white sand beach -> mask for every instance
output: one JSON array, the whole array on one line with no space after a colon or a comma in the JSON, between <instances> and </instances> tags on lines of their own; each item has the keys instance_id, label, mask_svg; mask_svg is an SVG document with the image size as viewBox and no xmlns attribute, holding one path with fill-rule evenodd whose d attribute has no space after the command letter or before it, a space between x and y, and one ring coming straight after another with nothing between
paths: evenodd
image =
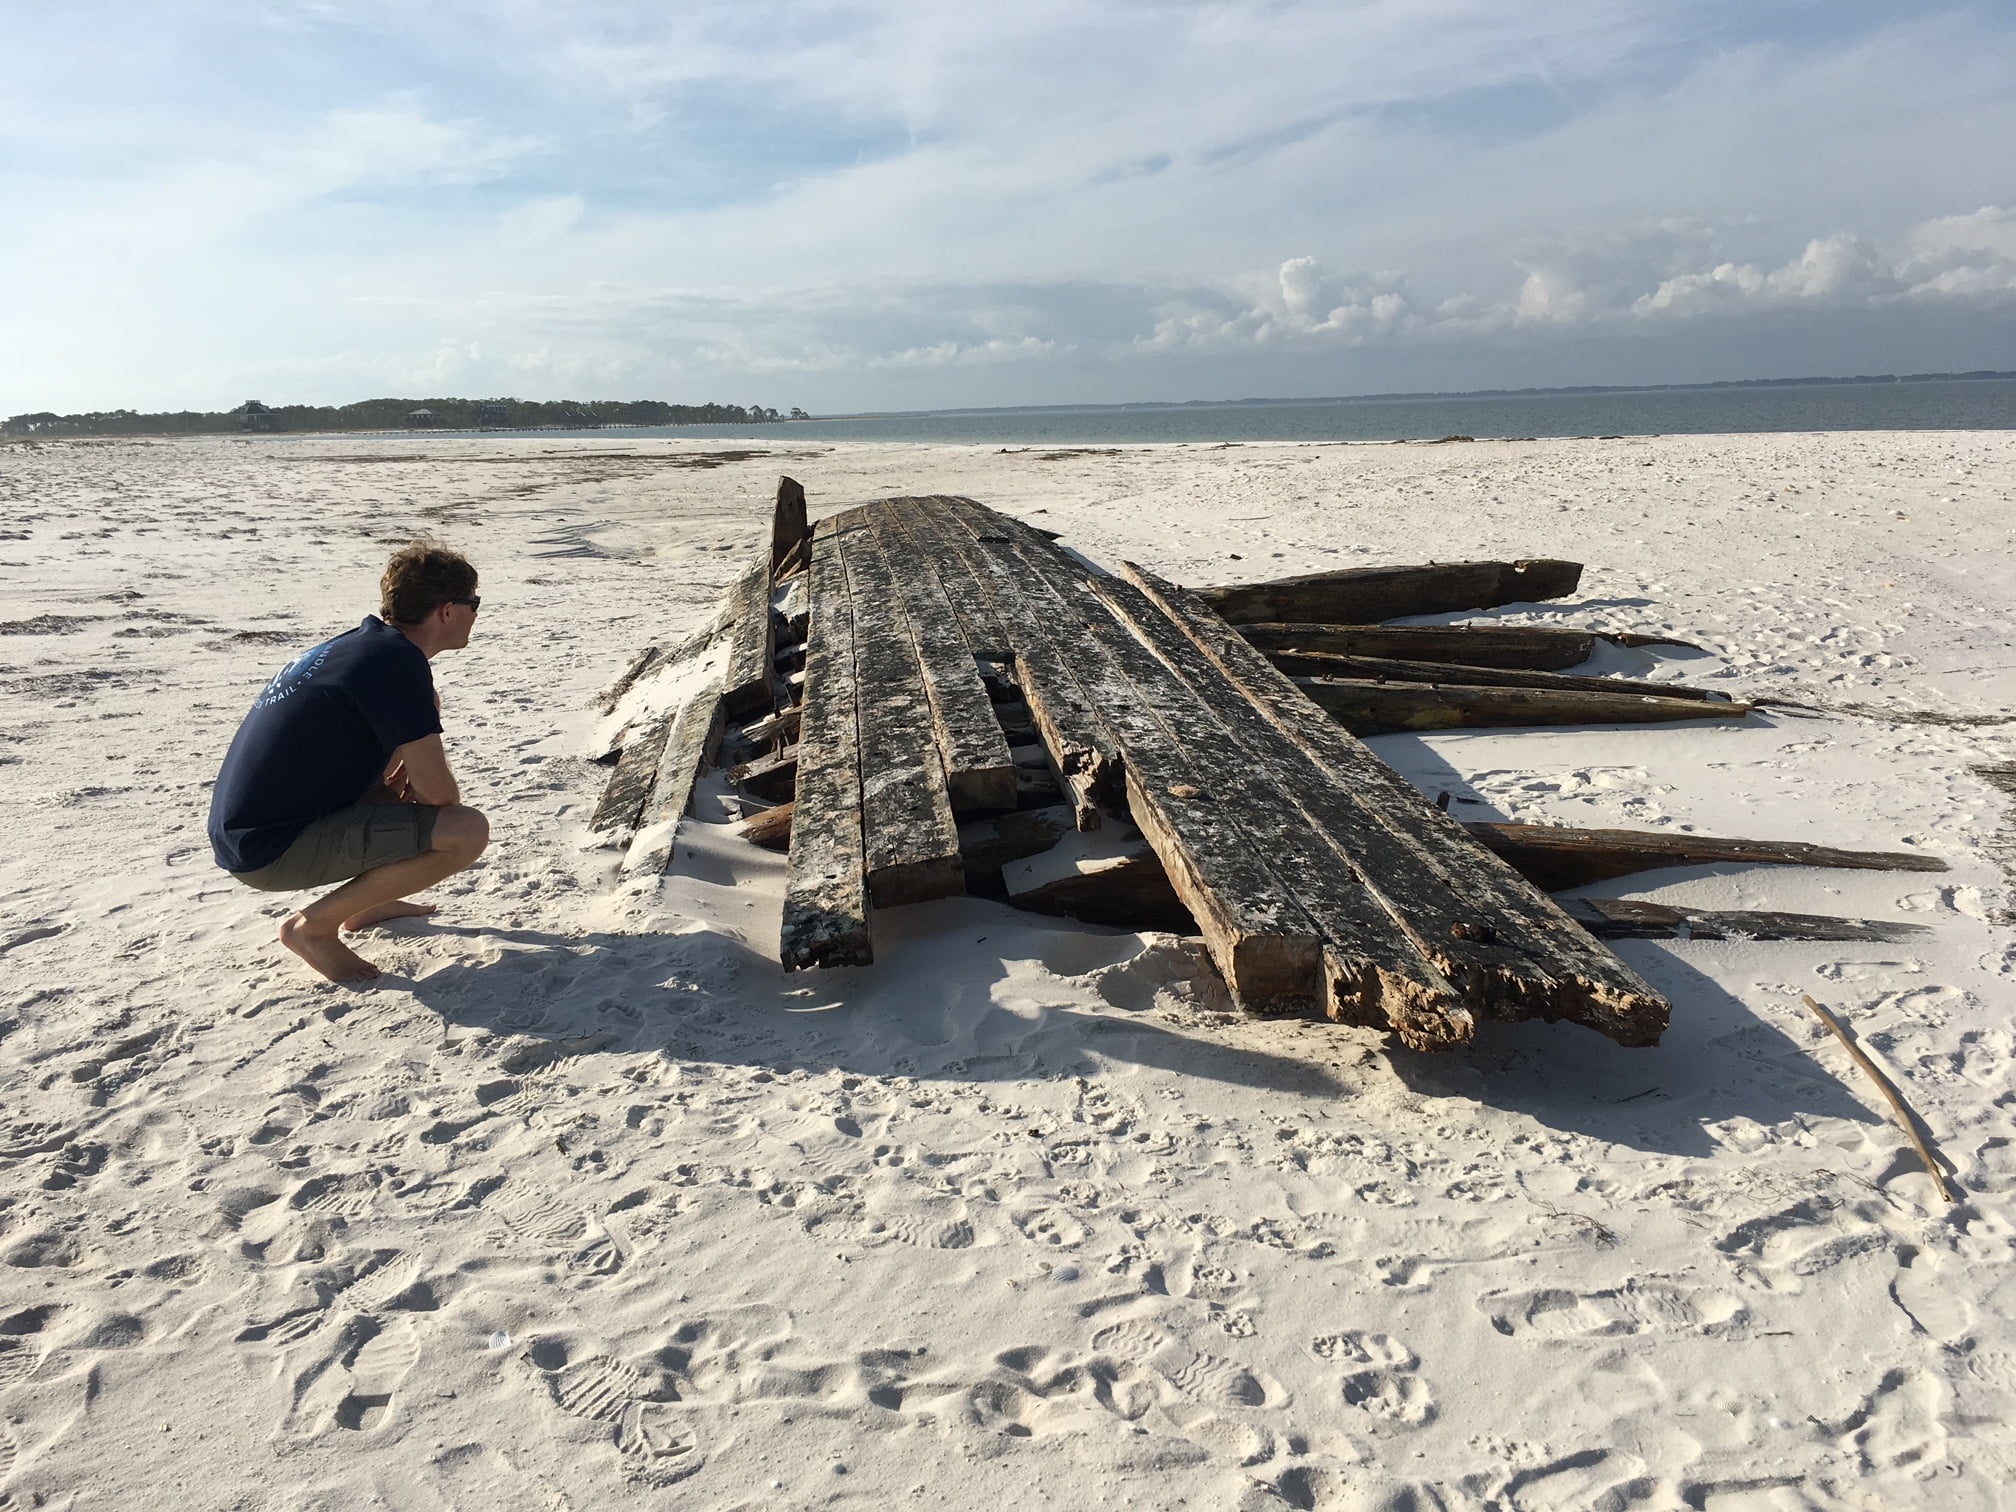
<instances>
[{"instance_id":1,"label":"white sand beach","mask_svg":"<svg viewBox=\"0 0 2016 1512\"><path fill-rule=\"evenodd\" d=\"M0 1508L458 1509L1038 1507L1413 1509L1994 1509L2016 1483L2016 945L2011 802L1974 769L2016 762L2016 433L1928 432L1390 445L1156 446L1087 451L797 442L787 425L760 441L326 438L10 445L0 462ZM1628 1051L1573 1025L1485 1025L1469 1050L1421 1056L1364 1029L1237 1018L1184 940L1095 929L970 898L879 913L874 967L786 976L776 962L784 860L739 838L712 789L663 884L627 882L586 831L612 726L595 701L639 649L697 625L767 531L776 475L802 480L816 515L892 493L958 492L1044 525L1091 558L1201 584L1432 558L1563 556L1588 564L1578 597L1476 618L1677 634L1707 651L1606 650L1592 668L1820 705L1718 726L1384 736L1372 747L1461 816L1665 829L1939 855L1946 874L1699 866L1605 883L1606 895L1927 923L1911 945L1623 941L1617 950L1674 1004L1662 1046ZM452 762L494 833L484 860L435 891L442 912L359 937L387 977L362 991L319 983L274 940L292 897L250 893L213 868L203 829L210 781L242 712L278 665L375 609L384 556L416 531L436 531L480 566L484 601L474 643L435 662ZM1800 1001L1807 992L1840 1013L1908 1094L1963 1192L1946 1206L1872 1087Z\"/></svg>"}]
</instances>

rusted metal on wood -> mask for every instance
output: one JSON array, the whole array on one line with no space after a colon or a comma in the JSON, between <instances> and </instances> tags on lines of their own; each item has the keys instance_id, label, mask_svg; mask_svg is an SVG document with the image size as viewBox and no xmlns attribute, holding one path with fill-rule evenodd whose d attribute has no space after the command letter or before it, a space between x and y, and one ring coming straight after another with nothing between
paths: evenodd
<instances>
[{"instance_id":1,"label":"rusted metal on wood","mask_svg":"<svg viewBox=\"0 0 2016 1512\"><path fill-rule=\"evenodd\" d=\"M1263 583L1195 589L1198 597L1228 623L1292 621L1366 625L1407 615L1451 613L1564 597L1577 589L1582 569L1579 563L1549 559L1534 559L1511 562L1468 562L1351 569L1298 576Z\"/></svg>"}]
</instances>

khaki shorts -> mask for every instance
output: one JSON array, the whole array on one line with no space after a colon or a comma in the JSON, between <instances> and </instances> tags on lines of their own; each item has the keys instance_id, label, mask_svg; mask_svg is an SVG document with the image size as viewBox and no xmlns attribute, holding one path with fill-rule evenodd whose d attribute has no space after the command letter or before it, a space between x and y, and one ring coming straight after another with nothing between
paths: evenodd
<instances>
[{"instance_id":1,"label":"khaki shorts","mask_svg":"<svg viewBox=\"0 0 2016 1512\"><path fill-rule=\"evenodd\" d=\"M439 809L428 805L366 800L312 822L279 859L256 871L231 873L239 882L261 891L290 891L326 886L429 851Z\"/></svg>"}]
</instances>

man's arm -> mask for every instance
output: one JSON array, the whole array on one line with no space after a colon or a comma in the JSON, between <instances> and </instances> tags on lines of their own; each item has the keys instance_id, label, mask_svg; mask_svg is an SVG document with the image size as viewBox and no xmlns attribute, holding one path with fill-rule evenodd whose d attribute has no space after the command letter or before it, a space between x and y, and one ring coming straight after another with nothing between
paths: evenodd
<instances>
[{"instance_id":1,"label":"man's arm","mask_svg":"<svg viewBox=\"0 0 2016 1512\"><path fill-rule=\"evenodd\" d=\"M438 732L400 746L393 752L394 769L403 768L407 800L433 806L460 804L459 787L449 766L442 737Z\"/></svg>"}]
</instances>

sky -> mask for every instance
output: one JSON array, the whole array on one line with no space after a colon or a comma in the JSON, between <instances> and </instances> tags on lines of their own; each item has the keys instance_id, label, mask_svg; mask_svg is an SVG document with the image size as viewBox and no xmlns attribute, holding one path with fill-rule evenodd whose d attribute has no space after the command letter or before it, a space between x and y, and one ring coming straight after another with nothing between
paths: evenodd
<instances>
[{"instance_id":1,"label":"sky","mask_svg":"<svg viewBox=\"0 0 2016 1512\"><path fill-rule=\"evenodd\" d=\"M1013 6L926 0L301 0L8 0L0 45L0 413L344 402L381 395L712 401L838 412L2016 368L2016 5L1858 0L1017 0Z\"/></svg>"}]
</instances>

